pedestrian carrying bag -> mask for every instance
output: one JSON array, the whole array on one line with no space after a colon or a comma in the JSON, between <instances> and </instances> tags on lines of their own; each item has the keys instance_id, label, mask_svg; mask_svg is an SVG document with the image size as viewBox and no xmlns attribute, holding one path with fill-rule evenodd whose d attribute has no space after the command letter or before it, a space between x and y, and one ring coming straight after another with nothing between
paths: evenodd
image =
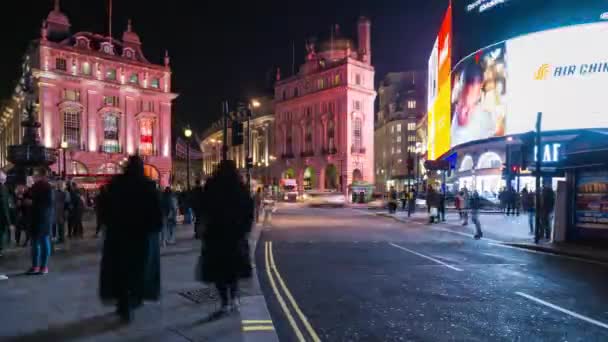
<instances>
[{"instance_id":1,"label":"pedestrian carrying bag","mask_svg":"<svg viewBox=\"0 0 608 342\"><path fill-rule=\"evenodd\" d=\"M435 207L431 207L430 210L430 215L434 217L434 216L438 216L438 209Z\"/></svg>"}]
</instances>

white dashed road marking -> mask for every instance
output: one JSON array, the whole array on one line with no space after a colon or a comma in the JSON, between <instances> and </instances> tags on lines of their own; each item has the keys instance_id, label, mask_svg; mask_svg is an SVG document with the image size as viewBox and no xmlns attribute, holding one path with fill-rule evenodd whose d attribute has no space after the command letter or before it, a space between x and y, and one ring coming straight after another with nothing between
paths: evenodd
<instances>
[{"instance_id":1,"label":"white dashed road marking","mask_svg":"<svg viewBox=\"0 0 608 342\"><path fill-rule=\"evenodd\" d=\"M445 263L437 259L417 252L402 246L392 243L388 243L392 246L408 252L435 262L439 264L449 268L456 271L464 271L461 269Z\"/></svg>"}]
</instances>

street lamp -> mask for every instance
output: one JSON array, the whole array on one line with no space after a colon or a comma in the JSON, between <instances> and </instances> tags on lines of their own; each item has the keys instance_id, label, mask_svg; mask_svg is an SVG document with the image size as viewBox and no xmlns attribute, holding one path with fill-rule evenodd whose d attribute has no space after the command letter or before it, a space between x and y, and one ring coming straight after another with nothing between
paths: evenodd
<instances>
[{"instance_id":1,"label":"street lamp","mask_svg":"<svg viewBox=\"0 0 608 342\"><path fill-rule=\"evenodd\" d=\"M192 133L192 131L189 127L184 130L184 135L187 139L186 151L187 153L186 159L187 166L186 164L187 172L186 183L186 187L189 192L190 188L190 145Z\"/></svg>"},{"instance_id":2,"label":"street lamp","mask_svg":"<svg viewBox=\"0 0 608 342\"><path fill-rule=\"evenodd\" d=\"M60 146L63 156L62 155L63 162L62 179L65 180L66 178L66 172L67 168L66 161L66 151L68 147L68 144L65 140L61 142Z\"/></svg>"}]
</instances>

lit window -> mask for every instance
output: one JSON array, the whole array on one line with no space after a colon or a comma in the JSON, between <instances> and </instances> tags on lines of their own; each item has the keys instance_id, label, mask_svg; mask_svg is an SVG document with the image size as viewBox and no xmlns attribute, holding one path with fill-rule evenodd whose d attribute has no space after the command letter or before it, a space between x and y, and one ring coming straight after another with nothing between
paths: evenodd
<instances>
[{"instance_id":1,"label":"lit window","mask_svg":"<svg viewBox=\"0 0 608 342\"><path fill-rule=\"evenodd\" d=\"M355 79L356 86L357 85L361 85L361 76L360 74L356 74Z\"/></svg>"},{"instance_id":2,"label":"lit window","mask_svg":"<svg viewBox=\"0 0 608 342\"><path fill-rule=\"evenodd\" d=\"M393 147L391 147L391 154L394 154L395 152L395 148Z\"/></svg>"},{"instance_id":3,"label":"lit window","mask_svg":"<svg viewBox=\"0 0 608 342\"><path fill-rule=\"evenodd\" d=\"M83 75L90 76L91 74L91 67L89 62L84 62L81 67L82 69L82 73Z\"/></svg>"},{"instance_id":4,"label":"lit window","mask_svg":"<svg viewBox=\"0 0 608 342\"><path fill-rule=\"evenodd\" d=\"M416 101L414 100L408 100L407 105L408 109L415 109L416 107Z\"/></svg>"},{"instance_id":5,"label":"lit window","mask_svg":"<svg viewBox=\"0 0 608 342\"><path fill-rule=\"evenodd\" d=\"M402 152L401 149L401 147L399 147L396 149L396 153L399 154Z\"/></svg>"},{"instance_id":6,"label":"lit window","mask_svg":"<svg viewBox=\"0 0 608 342\"><path fill-rule=\"evenodd\" d=\"M398 135L396 139L397 142L401 142L402 138L401 140L401 135Z\"/></svg>"},{"instance_id":7,"label":"lit window","mask_svg":"<svg viewBox=\"0 0 608 342\"><path fill-rule=\"evenodd\" d=\"M341 83L341 79L340 74L336 74L334 77L334 85L339 85Z\"/></svg>"},{"instance_id":8,"label":"lit window","mask_svg":"<svg viewBox=\"0 0 608 342\"><path fill-rule=\"evenodd\" d=\"M401 132L401 124L397 124L396 126L397 128L397 132Z\"/></svg>"},{"instance_id":9,"label":"lit window","mask_svg":"<svg viewBox=\"0 0 608 342\"><path fill-rule=\"evenodd\" d=\"M116 69L110 68L106 70L106 79L109 80L116 80Z\"/></svg>"},{"instance_id":10,"label":"lit window","mask_svg":"<svg viewBox=\"0 0 608 342\"><path fill-rule=\"evenodd\" d=\"M67 143L69 147L74 148L79 148L80 144L80 111L68 110L64 112L63 117L64 139Z\"/></svg>"},{"instance_id":11,"label":"lit window","mask_svg":"<svg viewBox=\"0 0 608 342\"><path fill-rule=\"evenodd\" d=\"M138 74L135 73L131 75L129 79L129 83L134 84L138 84L139 82Z\"/></svg>"},{"instance_id":12,"label":"lit window","mask_svg":"<svg viewBox=\"0 0 608 342\"><path fill-rule=\"evenodd\" d=\"M104 152L109 153L117 153L120 151L118 138L119 136L119 116L113 113L107 113L103 118L103 129L104 139L102 148Z\"/></svg>"},{"instance_id":13,"label":"lit window","mask_svg":"<svg viewBox=\"0 0 608 342\"><path fill-rule=\"evenodd\" d=\"M149 119L144 119L140 121L140 136L139 153L142 155L153 155L153 120Z\"/></svg>"},{"instance_id":14,"label":"lit window","mask_svg":"<svg viewBox=\"0 0 608 342\"><path fill-rule=\"evenodd\" d=\"M318 89L323 89L325 87L325 83L324 79L318 79L317 83L318 83L317 85Z\"/></svg>"},{"instance_id":15,"label":"lit window","mask_svg":"<svg viewBox=\"0 0 608 342\"><path fill-rule=\"evenodd\" d=\"M157 78L153 78L155 79L152 79L151 83L151 87L157 89L161 88L160 87L160 80Z\"/></svg>"},{"instance_id":16,"label":"lit window","mask_svg":"<svg viewBox=\"0 0 608 342\"><path fill-rule=\"evenodd\" d=\"M357 100L354 103L355 110L360 110L361 108L361 102Z\"/></svg>"},{"instance_id":17,"label":"lit window","mask_svg":"<svg viewBox=\"0 0 608 342\"><path fill-rule=\"evenodd\" d=\"M64 92L64 100L79 102L80 100L80 92L75 90L68 90L67 88Z\"/></svg>"},{"instance_id":18,"label":"lit window","mask_svg":"<svg viewBox=\"0 0 608 342\"><path fill-rule=\"evenodd\" d=\"M395 131L395 126L391 126L391 133L394 133Z\"/></svg>"},{"instance_id":19,"label":"lit window","mask_svg":"<svg viewBox=\"0 0 608 342\"><path fill-rule=\"evenodd\" d=\"M416 141L416 137L415 135L412 135L408 136L408 141L410 142L414 142Z\"/></svg>"},{"instance_id":20,"label":"lit window","mask_svg":"<svg viewBox=\"0 0 608 342\"><path fill-rule=\"evenodd\" d=\"M408 123L408 131L415 131L416 127L416 123Z\"/></svg>"},{"instance_id":21,"label":"lit window","mask_svg":"<svg viewBox=\"0 0 608 342\"><path fill-rule=\"evenodd\" d=\"M56 58L56 64L55 68L58 70L65 71L67 70L67 66L66 59L62 58Z\"/></svg>"},{"instance_id":22,"label":"lit window","mask_svg":"<svg viewBox=\"0 0 608 342\"><path fill-rule=\"evenodd\" d=\"M397 162L399 164L403 163L403 160L402 159L398 159Z\"/></svg>"},{"instance_id":23,"label":"lit window","mask_svg":"<svg viewBox=\"0 0 608 342\"><path fill-rule=\"evenodd\" d=\"M333 118L332 118L329 120L327 132L328 140L328 148L330 149L334 149L335 147L334 143L335 125Z\"/></svg>"}]
</instances>

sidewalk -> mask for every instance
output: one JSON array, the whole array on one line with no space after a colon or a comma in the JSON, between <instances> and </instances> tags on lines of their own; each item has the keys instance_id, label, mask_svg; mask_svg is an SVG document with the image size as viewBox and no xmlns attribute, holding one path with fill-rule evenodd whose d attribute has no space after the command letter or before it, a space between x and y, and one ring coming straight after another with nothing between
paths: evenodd
<instances>
[{"instance_id":1,"label":"sidewalk","mask_svg":"<svg viewBox=\"0 0 608 342\"><path fill-rule=\"evenodd\" d=\"M601 262L608 262L608 250L569 243L551 243L547 241L542 241L538 244L534 244L534 237L529 233L528 216L524 214L517 216L507 216L502 214L490 213L483 213L479 216L484 236L489 241L510 246L554 254L580 258ZM376 215L394 218L399 221L410 223L414 222L438 229L446 229L456 233L473 237L474 226L469 217L469 226L462 226L462 220L460 220L456 212L450 211L446 212L446 222L431 225L428 222L428 215L425 209L418 208L417 212L408 219L407 212L399 211L394 214L388 214L387 210L379 211L373 211Z\"/></svg>"},{"instance_id":2,"label":"sidewalk","mask_svg":"<svg viewBox=\"0 0 608 342\"><path fill-rule=\"evenodd\" d=\"M69 247L54 254L50 263L51 273L45 276L27 276L22 274L29 266L29 253L18 250L7 259L0 259L0 274L6 274L8 279L0 281L0 323L0 340L5 341L228 341L278 341L272 322L259 286L255 271L252 279L241 283L241 311L219 319L212 319L212 314L220 307L215 289L194 280L194 270L200 251L200 242L192 239L193 230L191 225L180 225L177 231L177 244L161 249L162 287L161 301L147 304L135 312L134 322L130 325L121 325L112 306L105 306L100 302L97 294L101 239L91 239L92 232L85 232L85 239L71 243ZM254 229L250 243L255 245L261 226ZM251 325L252 321L259 322L265 329L257 329Z\"/></svg>"}]
</instances>

